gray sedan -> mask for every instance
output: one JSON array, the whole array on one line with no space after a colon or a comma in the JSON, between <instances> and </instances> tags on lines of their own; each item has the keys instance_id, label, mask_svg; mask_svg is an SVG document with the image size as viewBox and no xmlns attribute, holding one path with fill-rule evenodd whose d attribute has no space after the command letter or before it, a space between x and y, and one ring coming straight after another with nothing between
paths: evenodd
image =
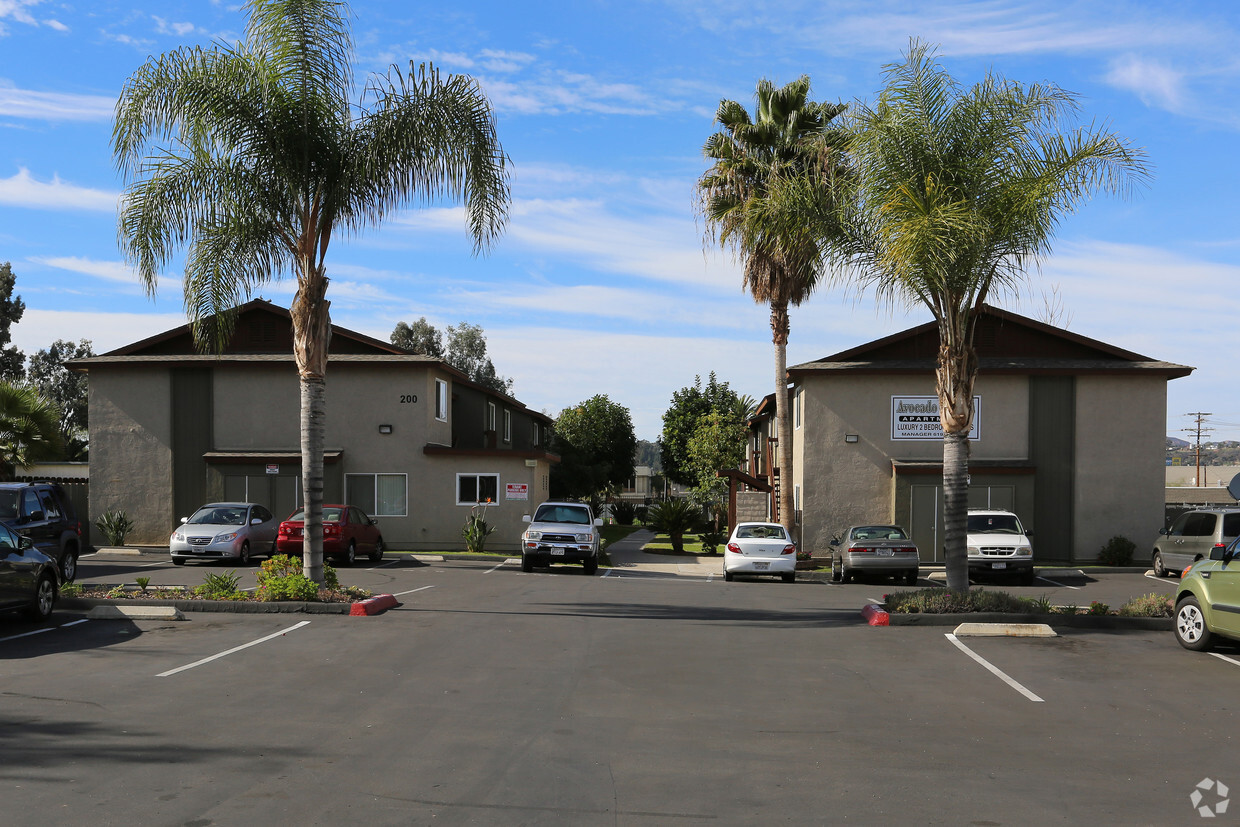
<instances>
[{"instance_id":1,"label":"gray sedan","mask_svg":"<svg viewBox=\"0 0 1240 827\"><path fill-rule=\"evenodd\" d=\"M201 507L190 517L182 519L182 524L170 537L170 553L175 564L182 565L187 559L235 559L246 566L253 555L274 556L278 522L270 511L261 505L235 502L208 503Z\"/></svg>"},{"instance_id":2,"label":"gray sedan","mask_svg":"<svg viewBox=\"0 0 1240 827\"><path fill-rule=\"evenodd\" d=\"M842 541L838 538L831 541L832 550L832 580L839 582L849 582L855 575L870 573L901 578L906 585L915 585L918 577L919 563L918 549L901 526L893 525L865 525L850 527Z\"/></svg>"}]
</instances>

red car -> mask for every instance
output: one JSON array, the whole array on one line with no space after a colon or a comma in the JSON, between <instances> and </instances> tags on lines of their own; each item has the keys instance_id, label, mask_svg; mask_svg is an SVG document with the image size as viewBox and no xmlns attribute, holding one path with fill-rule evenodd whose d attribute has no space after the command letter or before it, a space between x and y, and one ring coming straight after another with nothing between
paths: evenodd
<instances>
[{"instance_id":1,"label":"red car","mask_svg":"<svg viewBox=\"0 0 1240 827\"><path fill-rule=\"evenodd\" d=\"M323 505L324 558L332 558L345 565L352 565L358 554L366 554L371 562L381 561L383 554L383 541L376 522L355 506L339 505ZM303 550L304 510L300 509L279 525L276 543L277 552L282 554L301 555Z\"/></svg>"}]
</instances>

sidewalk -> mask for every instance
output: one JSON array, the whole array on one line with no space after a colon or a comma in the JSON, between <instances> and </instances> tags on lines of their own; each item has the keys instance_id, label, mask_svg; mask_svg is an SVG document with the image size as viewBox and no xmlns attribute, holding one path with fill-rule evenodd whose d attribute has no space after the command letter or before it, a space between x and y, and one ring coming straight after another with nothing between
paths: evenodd
<instances>
[{"instance_id":1,"label":"sidewalk","mask_svg":"<svg viewBox=\"0 0 1240 827\"><path fill-rule=\"evenodd\" d=\"M628 569L638 569L642 571L676 575L683 574L705 577L710 574L722 574L722 554L702 557L687 557L646 553L641 549L655 538L655 533L647 529L639 529L621 540L615 542L606 549L614 569L621 571Z\"/></svg>"}]
</instances>

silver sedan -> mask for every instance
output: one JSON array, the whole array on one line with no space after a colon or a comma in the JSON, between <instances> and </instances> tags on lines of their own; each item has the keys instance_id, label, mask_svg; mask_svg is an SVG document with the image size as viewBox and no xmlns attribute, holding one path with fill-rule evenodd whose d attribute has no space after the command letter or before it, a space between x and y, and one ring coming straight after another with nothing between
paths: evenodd
<instances>
[{"instance_id":1,"label":"silver sedan","mask_svg":"<svg viewBox=\"0 0 1240 827\"><path fill-rule=\"evenodd\" d=\"M274 555L278 522L269 510L259 504L232 502L208 503L201 507L190 517L182 519L182 524L170 537L170 553L175 564L180 565L189 559L236 559L243 565L248 565L252 555Z\"/></svg>"},{"instance_id":2,"label":"silver sedan","mask_svg":"<svg viewBox=\"0 0 1240 827\"><path fill-rule=\"evenodd\" d=\"M919 568L919 554L917 548L903 528L895 525L863 525L849 528L844 538L832 540L832 580L839 582L849 582L857 574L870 573L901 578L906 585L916 585Z\"/></svg>"}]
</instances>

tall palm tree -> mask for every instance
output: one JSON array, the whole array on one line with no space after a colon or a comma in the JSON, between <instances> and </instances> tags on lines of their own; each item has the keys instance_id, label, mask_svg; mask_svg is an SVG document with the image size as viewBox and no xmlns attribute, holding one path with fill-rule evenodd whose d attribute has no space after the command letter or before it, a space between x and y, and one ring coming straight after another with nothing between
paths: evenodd
<instances>
[{"instance_id":1,"label":"tall palm tree","mask_svg":"<svg viewBox=\"0 0 1240 827\"><path fill-rule=\"evenodd\" d=\"M779 519L790 531L795 520L792 483L792 431L788 408L786 350L789 334L789 306L798 306L809 297L818 281L824 246L832 243L831 234L811 232L824 227L810 217L831 215L836 181L842 171L842 133L830 123L844 111L844 105L809 101L810 81L806 75L778 89L765 78L757 83L754 117L737 101L723 100L714 119L722 128L708 139L703 152L714 164L698 181L699 206L706 220L708 240L731 248L744 260L743 286L757 302L768 304L775 355L775 388L780 480Z\"/></svg>"},{"instance_id":2,"label":"tall palm tree","mask_svg":"<svg viewBox=\"0 0 1240 827\"><path fill-rule=\"evenodd\" d=\"M186 244L184 298L200 347L222 348L232 333L235 308L258 287L291 271L298 285L291 309L295 359L301 387L301 448L307 536L305 575L322 583L322 505L325 416L324 394L330 324L325 255L333 236L359 232L412 201L463 198L476 253L488 247L503 228L509 201L508 172L490 104L473 79L459 75L443 76L426 64L372 78L356 99L352 71L353 49L346 4L331 0L249 0L245 42L206 49L185 47L149 60L127 81L116 106L113 146L116 163L130 182L119 210L120 245L152 295L160 271L179 247Z\"/></svg>"},{"instance_id":3,"label":"tall palm tree","mask_svg":"<svg viewBox=\"0 0 1240 827\"><path fill-rule=\"evenodd\" d=\"M887 83L873 106L857 105L848 118L855 187L848 202L853 275L885 304L926 305L937 323L940 341L935 374L943 436L944 510L948 588L968 589L966 542L968 436L973 420L973 387L979 367L973 337L978 312L994 291L1012 288L1022 279L1025 269L1050 251L1052 236L1063 217L1097 190L1123 194L1147 177L1144 153L1107 130L1093 126L1060 131L1076 110L1076 96L1052 85L1022 85L991 75L965 90L937 63L927 46L914 40L904 61L886 67Z\"/></svg>"},{"instance_id":4,"label":"tall palm tree","mask_svg":"<svg viewBox=\"0 0 1240 827\"><path fill-rule=\"evenodd\" d=\"M52 404L41 397L35 388L25 385L0 382L0 479L12 479L16 467L30 464L35 459L48 456L55 452L60 444L59 421L56 408Z\"/></svg>"}]
</instances>

